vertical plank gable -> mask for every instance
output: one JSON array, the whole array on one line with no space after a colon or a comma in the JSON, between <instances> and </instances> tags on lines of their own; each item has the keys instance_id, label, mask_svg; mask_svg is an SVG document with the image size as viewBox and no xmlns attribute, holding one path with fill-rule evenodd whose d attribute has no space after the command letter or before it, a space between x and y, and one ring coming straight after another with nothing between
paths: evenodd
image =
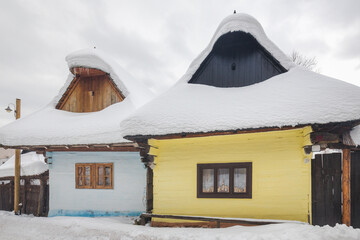
<instances>
[{"instance_id":1,"label":"vertical plank gable","mask_svg":"<svg viewBox=\"0 0 360 240\"><path fill-rule=\"evenodd\" d=\"M218 39L209 55L207 57L201 64L199 68L195 73L189 83L203 84L218 87L242 87L261 82L286 71L275 58L268 53L251 35L243 32L232 32L224 35Z\"/></svg>"},{"instance_id":2,"label":"vertical plank gable","mask_svg":"<svg viewBox=\"0 0 360 240\"><path fill-rule=\"evenodd\" d=\"M121 102L124 98L111 79L106 73L102 75L90 76L86 75L82 76L76 76L61 100L59 102L57 109L73 112L92 112L99 111L117 102Z\"/></svg>"}]
</instances>

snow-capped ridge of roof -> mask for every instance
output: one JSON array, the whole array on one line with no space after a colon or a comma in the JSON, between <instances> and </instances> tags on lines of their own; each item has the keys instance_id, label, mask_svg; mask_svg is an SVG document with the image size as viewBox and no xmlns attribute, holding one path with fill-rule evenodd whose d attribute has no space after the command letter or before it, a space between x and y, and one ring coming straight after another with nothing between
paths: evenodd
<instances>
[{"instance_id":1,"label":"snow-capped ridge of roof","mask_svg":"<svg viewBox=\"0 0 360 240\"><path fill-rule=\"evenodd\" d=\"M74 79L75 76L70 72L64 85L59 92L47 106L40 110L0 128L0 145L13 147L16 146L39 146L89 144L129 143L120 135L120 121L153 97L152 92L131 76L110 57L105 53L97 49L84 49L72 53L67 56L66 60L70 69L76 67L95 68L107 73L117 87L126 98L122 101L111 105L99 111L82 113L64 111L56 109L58 103Z\"/></svg>"},{"instance_id":2,"label":"snow-capped ridge of roof","mask_svg":"<svg viewBox=\"0 0 360 240\"><path fill-rule=\"evenodd\" d=\"M109 73L113 71L112 67L109 65L108 60L109 62L109 57L102 51L101 50L88 48L89 49L82 49L71 53L66 56L65 59L68 65L69 69L73 68L74 67L78 67L95 68L100 69L105 72Z\"/></svg>"},{"instance_id":3,"label":"snow-capped ridge of roof","mask_svg":"<svg viewBox=\"0 0 360 240\"><path fill-rule=\"evenodd\" d=\"M65 59L67 62L69 69L76 67L94 68L102 71L109 74L114 83L125 97L130 97L132 103L136 106L140 106L153 97L153 93L148 89L143 84L138 81L122 68L114 59L104 52L98 49L92 48L87 48L76 51L67 55ZM53 101L54 107L62 97L73 80L74 75L70 72L67 80Z\"/></svg>"},{"instance_id":4,"label":"snow-capped ridge of roof","mask_svg":"<svg viewBox=\"0 0 360 240\"><path fill-rule=\"evenodd\" d=\"M360 119L360 88L345 82L309 71L301 67L294 67L285 73L277 75L263 82L239 88L221 88L199 84L182 84L174 87L145 105L121 122L121 131L123 136L140 136L163 135L185 133L193 133L237 130L292 126L330 123L351 121Z\"/></svg>"},{"instance_id":5,"label":"snow-capped ridge of roof","mask_svg":"<svg viewBox=\"0 0 360 240\"><path fill-rule=\"evenodd\" d=\"M280 50L266 35L264 30L259 22L255 18L250 15L243 13L237 13L228 16L220 23L211 40L207 47L196 57L190 65L187 71L183 76L178 82L178 84L183 83L187 83L195 73L199 69L200 65L211 52L217 40L222 36L230 32L242 31L243 32L248 33L254 37L259 43L263 47L286 69L289 70L296 66L287 55Z\"/></svg>"}]
</instances>

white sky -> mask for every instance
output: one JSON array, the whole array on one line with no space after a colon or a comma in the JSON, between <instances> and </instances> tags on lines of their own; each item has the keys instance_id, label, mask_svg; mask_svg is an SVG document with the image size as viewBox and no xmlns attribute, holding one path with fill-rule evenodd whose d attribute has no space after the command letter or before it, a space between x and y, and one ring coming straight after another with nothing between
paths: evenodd
<instances>
[{"instance_id":1,"label":"white sky","mask_svg":"<svg viewBox=\"0 0 360 240\"><path fill-rule=\"evenodd\" d=\"M124 69L157 92L163 91L174 83L184 74L192 60L206 47L221 20L236 10L254 16L262 25L269 38L287 54L295 50L309 57L316 57L322 74L334 77L360 86L360 1L354 0L291 1L287 0L235 0L219 1L211 0L173 1L159 0L155 1L117 0L34 0L30 1L10 0L0 0L0 126L13 121L14 116L4 111L9 103L15 103L15 98L22 98L22 116L28 115L49 103L65 82L68 72L67 64L64 59L67 54L82 48L96 47L112 55Z\"/></svg>"}]
</instances>

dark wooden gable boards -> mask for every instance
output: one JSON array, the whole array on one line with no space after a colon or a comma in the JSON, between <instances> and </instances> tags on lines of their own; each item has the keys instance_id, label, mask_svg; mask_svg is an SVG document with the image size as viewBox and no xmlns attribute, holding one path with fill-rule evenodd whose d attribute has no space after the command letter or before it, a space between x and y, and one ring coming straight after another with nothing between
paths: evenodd
<instances>
[{"instance_id":1,"label":"dark wooden gable boards","mask_svg":"<svg viewBox=\"0 0 360 240\"><path fill-rule=\"evenodd\" d=\"M230 32L220 37L215 44L211 52L201 64L199 68L190 80L189 83L208 85L218 87L242 87L261 82L279 74L286 72L286 69L260 45L252 35L240 31L236 32Z\"/></svg>"}]
</instances>

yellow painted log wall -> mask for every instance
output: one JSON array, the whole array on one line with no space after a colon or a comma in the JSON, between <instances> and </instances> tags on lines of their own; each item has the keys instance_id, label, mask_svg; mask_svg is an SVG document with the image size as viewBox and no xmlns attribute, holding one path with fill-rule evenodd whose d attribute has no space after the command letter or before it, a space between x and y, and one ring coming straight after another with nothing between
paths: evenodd
<instances>
[{"instance_id":1,"label":"yellow painted log wall","mask_svg":"<svg viewBox=\"0 0 360 240\"><path fill-rule=\"evenodd\" d=\"M310 144L311 127L299 128L300 129L254 133L164 140L148 140L151 147L150 154L155 155L154 182L154 203L153 214L162 214L225 217L267 219L294 220L305 222L309 221L311 210L311 162L305 163L304 158L311 159L311 156L304 155L303 146ZM197 198L197 163L230 163L233 162L253 162L253 187L251 199Z\"/></svg>"}]
</instances>

